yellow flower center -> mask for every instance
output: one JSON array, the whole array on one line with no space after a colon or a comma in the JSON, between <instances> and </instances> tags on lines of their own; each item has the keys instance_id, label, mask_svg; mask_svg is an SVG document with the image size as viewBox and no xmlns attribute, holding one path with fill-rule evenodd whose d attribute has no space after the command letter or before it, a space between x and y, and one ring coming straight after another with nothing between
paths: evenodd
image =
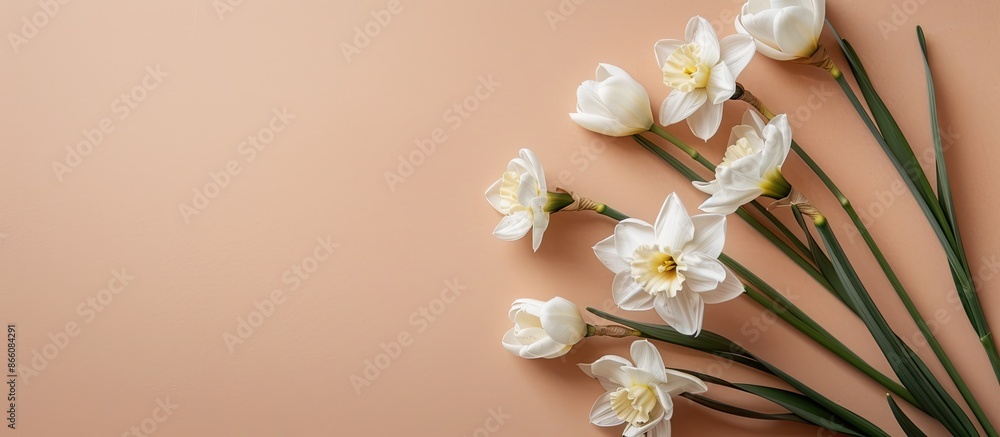
<instances>
[{"instance_id":1,"label":"yellow flower center","mask_svg":"<svg viewBox=\"0 0 1000 437\"><path fill-rule=\"evenodd\" d=\"M663 76L665 84L682 92L690 92L699 88L705 88L708 84L711 67L703 63L700 56L701 52L701 47L695 44L685 44L676 49L668 58L663 67Z\"/></svg>"},{"instance_id":2,"label":"yellow flower center","mask_svg":"<svg viewBox=\"0 0 1000 437\"><path fill-rule=\"evenodd\" d=\"M650 419L650 414L657 404L657 400L656 396L650 388L644 385L635 385L628 388L622 387L610 395L611 405L618 418L625 421L634 426L639 426L647 423Z\"/></svg>"},{"instance_id":3,"label":"yellow flower center","mask_svg":"<svg viewBox=\"0 0 1000 437\"><path fill-rule=\"evenodd\" d=\"M650 246L641 246L635 250L631 264L631 273L633 278L644 290L653 295L666 292L672 298L680 288L681 281L677 280L677 263L671 255L657 248Z\"/></svg>"},{"instance_id":4,"label":"yellow flower center","mask_svg":"<svg viewBox=\"0 0 1000 437\"><path fill-rule=\"evenodd\" d=\"M729 146L726 151L722 161L719 166L722 167L727 167L732 165L732 163L741 158L749 156L754 153L749 141L745 138L739 138L735 144Z\"/></svg>"}]
</instances>

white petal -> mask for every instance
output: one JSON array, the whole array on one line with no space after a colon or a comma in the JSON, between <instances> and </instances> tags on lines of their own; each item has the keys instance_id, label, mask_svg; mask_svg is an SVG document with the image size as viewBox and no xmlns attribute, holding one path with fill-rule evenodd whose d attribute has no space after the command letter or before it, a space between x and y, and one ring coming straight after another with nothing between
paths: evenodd
<instances>
[{"instance_id":1,"label":"white petal","mask_svg":"<svg viewBox=\"0 0 1000 437\"><path fill-rule=\"evenodd\" d=\"M721 186L719 184L716 180L706 182L694 181L691 183L699 190L707 194L712 195L721 190Z\"/></svg>"},{"instance_id":2,"label":"white petal","mask_svg":"<svg viewBox=\"0 0 1000 437\"><path fill-rule=\"evenodd\" d=\"M661 105L659 117L661 125L667 126L686 119L706 104L708 97L707 91L703 89L694 89L696 90L686 93L675 90L670 93Z\"/></svg>"},{"instance_id":3,"label":"white petal","mask_svg":"<svg viewBox=\"0 0 1000 437\"><path fill-rule=\"evenodd\" d=\"M661 247L673 251L679 251L685 247L694 237L694 227L684 205L676 194L672 192L666 198L657 217L654 227L655 231L656 241Z\"/></svg>"},{"instance_id":4,"label":"white petal","mask_svg":"<svg viewBox=\"0 0 1000 437\"><path fill-rule=\"evenodd\" d=\"M654 297L643 289L640 285L635 282L629 269L616 274L613 284L612 292L615 303L621 308L630 311L643 311L651 309L654 303Z\"/></svg>"},{"instance_id":5,"label":"white petal","mask_svg":"<svg viewBox=\"0 0 1000 437\"><path fill-rule=\"evenodd\" d=\"M623 76L627 78L631 78L631 76L623 69L614 65L606 63L599 63L595 74L597 81L603 81L608 78L614 76Z\"/></svg>"},{"instance_id":6,"label":"white petal","mask_svg":"<svg viewBox=\"0 0 1000 437\"><path fill-rule=\"evenodd\" d=\"M705 383L695 376L675 370L667 369L666 371L668 380L666 387L672 397L685 392L695 394L706 392L708 389Z\"/></svg>"},{"instance_id":7,"label":"white petal","mask_svg":"<svg viewBox=\"0 0 1000 437\"><path fill-rule=\"evenodd\" d=\"M531 214L526 211L520 211L511 215L505 216L494 230L493 235L505 241L513 241L521 238L532 228L532 219Z\"/></svg>"},{"instance_id":8,"label":"white petal","mask_svg":"<svg viewBox=\"0 0 1000 437\"><path fill-rule=\"evenodd\" d=\"M642 132L634 132L630 129L614 119L594 114L590 114L579 112L569 114L571 119L576 123L587 130L609 136L617 137L626 136Z\"/></svg>"},{"instance_id":9,"label":"white petal","mask_svg":"<svg viewBox=\"0 0 1000 437\"><path fill-rule=\"evenodd\" d=\"M703 301L707 304L715 304L725 302L733 299L741 295L744 291L744 286L737 276L727 267L725 280L719 283L715 289L699 293Z\"/></svg>"},{"instance_id":10,"label":"white petal","mask_svg":"<svg viewBox=\"0 0 1000 437\"><path fill-rule=\"evenodd\" d=\"M685 252L680 260L683 264L683 272L685 279L684 284L688 290L696 292L702 292L716 288L720 282L726 278L726 268L716 259L699 252Z\"/></svg>"},{"instance_id":11,"label":"white petal","mask_svg":"<svg viewBox=\"0 0 1000 437\"><path fill-rule=\"evenodd\" d=\"M629 218L621 221L615 228L615 241L616 249L620 257L627 263L631 263L635 251L639 246L656 244L656 239L653 227L644 221Z\"/></svg>"},{"instance_id":12,"label":"white petal","mask_svg":"<svg viewBox=\"0 0 1000 437\"><path fill-rule=\"evenodd\" d=\"M698 294L690 291L683 290L674 297L668 297L662 294L655 299L654 307L662 319L680 333L685 335L696 336L700 332L702 325L704 313L704 303Z\"/></svg>"},{"instance_id":13,"label":"white petal","mask_svg":"<svg viewBox=\"0 0 1000 437\"><path fill-rule=\"evenodd\" d=\"M489 203L499 212L503 214L508 214L510 210L509 206L502 199L500 195L500 188L502 185L503 179L498 180L487 189L485 195Z\"/></svg>"},{"instance_id":14,"label":"white petal","mask_svg":"<svg viewBox=\"0 0 1000 437\"><path fill-rule=\"evenodd\" d=\"M549 337L560 343L567 345L574 345L584 338L587 332L587 325L576 305L568 300L560 297L556 297L546 302L542 308L540 317L542 325Z\"/></svg>"},{"instance_id":15,"label":"white petal","mask_svg":"<svg viewBox=\"0 0 1000 437\"><path fill-rule=\"evenodd\" d=\"M699 209L707 213L728 214L733 213L743 205L752 201L762 194L763 190L758 187L735 189L724 189L714 194L699 206Z\"/></svg>"},{"instance_id":16,"label":"white petal","mask_svg":"<svg viewBox=\"0 0 1000 437\"><path fill-rule=\"evenodd\" d=\"M531 205L533 212L532 237L533 242L532 246L534 251L537 251L542 241L543 235L549 223L550 218L550 214L544 211L544 206L548 198L544 196L539 196L531 200Z\"/></svg>"},{"instance_id":17,"label":"white petal","mask_svg":"<svg viewBox=\"0 0 1000 437\"><path fill-rule=\"evenodd\" d=\"M542 192L546 191L545 174L543 169L539 160L532 150L525 148L519 151L519 156L528 163L529 169L534 177L536 183Z\"/></svg>"},{"instance_id":18,"label":"white petal","mask_svg":"<svg viewBox=\"0 0 1000 437\"><path fill-rule=\"evenodd\" d=\"M598 91L599 96L615 119L624 125L634 129L648 130L653 123L649 97L643 86L628 76L619 76L608 79L600 84Z\"/></svg>"},{"instance_id":19,"label":"white petal","mask_svg":"<svg viewBox=\"0 0 1000 437\"><path fill-rule=\"evenodd\" d=\"M720 62L711 68L709 76L709 81L707 85L708 101L713 104L718 105L728 100L734 95L736 88L735 77L725 62Z\"/></svg>"},{"instance_id":20,"label":"white petal","mask_svg":"<svg viewBox=\"0 0 1000 437\"><path fill-rule=\"evenodd\" d=\"M762 135L763 130L766 124L766 123L757 112L753 109L748 109L744 114L742 120L742 124L753 127L758 134L758 136Z\"/></svg>"},{"instance_id":21,"label":"white petal","mask_svg":"<svg viewBox=\"0 0 1000 437\"><path fill-rule=\"evenodd\" d=\"M753 58L756 48L753 38L745 35L730 35L725 37L721 41L721 59L729 68L734 78L739 76L740 74Z\"/></svg>"},{"instance_id":22,"label":"white petal","mask_svg":"<svg viewBox=\"0 0 1000 437\"><path fill-rule=\"evenodd\" d=\"M585 368L585 364L579 367L591 377L598 379L607 390L611 391L624 386L630 382L628 375L623 369L627 367L631 367L632 363L625 359L614 355L607 355L597 360Z\"/></svg>"},{"instance_id":23,"label":"white petal","mask_svg":"<svg viewBox=\"0 0 1000 437\"><path fill-rule=\"evenodd\" d=\"M718 38L712 25L704 17L696 16L689 21L686 28L686 40L690 43L697 44L701 49L700 55L702 63L712 66L719 62L720 56L720 48Z\"/></svg>"},{"instance_id":24,"label":"white petal","mask_svg":"<svg viewBox=\"0 0 1000 437\"><path fill-rule=\"evenodd\" d=\"M608 269L614 272L618 272L625 271L630 269L630 264L621 258L618 254L615 241L615 236L612 235L596 244L593 248L596 255Z\"/></svg>"},{"instance_id":25,"label":"white petal","mask_svg":"<svg viewBox=\"0 0 1000 437\"><path fill-rule=\"evenodd\" d=\"M611 393L605 393L597 399L592 408L590 415L590 419L592 424L603 427L608 427L621 425L625 421L618 418L616 414L613 410L610 398Z\"/></svg>"},{"instance_id":26,"label":"white petal","mask_svg":"<svg viewBox=\"0 0 1000 437\"><path fill-rule=\"evenodd\" d=\"M712 258L717 258L721 253L725 243L726 229L726 219L725 215L717 214L703 214L690 217L694 228L694 237L685 248L685 251L701 252Z\"/></svg>"},{"instance_id":27,"label":"white petal","mask_svg":"<svg viewBox=\"0 0 1000 437\"><path fill-rule=\"evenodd\" d=\"M520 356L520 351L525 347L516 337L514 333L514 329L512 328L506 332L502 339L502 343L505 349L514 354Z\"/></svg>"},{"instance_id":28,"label":"white petal","mask_svg":"<svg viewBox=\"0 0 1000 437\"><path fill-rule=\"evenodd\" d=\"M806 2L811 4L810 7L813 13L813 33L817 38L822 32L825 22L825 0L811 0Z\"/></svg>"},{"instance_id":29,"label":"white petal","mask_svg":"<svg viewBox=\"0 0 1000 437\"><path fill-rule=\"evenodd\" d=\"M577 112L582 113L595 115L607 118L614 118L614 116L601 100L598 93L599 83L595 81L587 81L582 83L577 90Z\"/></svg>"},{"instance_id":30,"label":"white petal","mask_svg":"<svg viewBox=\"0 0 1000 437\"><path fill-rule=\"evenodd\" d=\"M564 355L570 351L572 345L564 345L550 338L543 338L528 346L520 351L520 355L524 358L532 359L543 358L549 359L556 358Z\"/></svg>"},{"instance_id":31,"label":"white petal","mask_svg":"<svg viewBox=\"0 0 1000 437\"><path fill-rule=\"evenodd\" d=\"M791 129L785 114L778 114L764 129L764 136L765 142L761 159L761 170L764 171L778 167L784 162L790 150L790 146L792 139Z\"/></svg>"},{"instance_id":32,"label":"white petal","mask_svg":"<svg viewBox=\"0 0 1000 437\"><path fill-rule=\"evenodd\" d=\"M696 136L706 141L712 137L717 131L721 123L723 108L723 104L716 105L706 102L707 103L696 111L687 119L689 127Z\"/></svg>"},{"instance_id":33,"label":"white petal","mask_svg":"<svg viewBox=\"0 0 1000 437\"><path fill-rule=\"evenodd\" d=\"M812 31L814 16L806 7L788 7L781 10L776 17L774 24L775 41L779 50L784 53L802 57L810 57L817 49L817 40Z\"/></svg>"},{"instance_id":34,"label":"white petal","mask_svg":"<svg viewBox=\"0 0 1000 437\"><path fill-rule=\"evenodd\" d=\"M636 340L631 346L630 353L636 367L650 374L655 378L657 382L667 382L667 376L664 370L664 364L661 355L655 346L647 340Z\"/></svg>"},{"instance_id":35,"label":"white petal","mask_svg":"<svg viewBox=\"0 0 1000 437\"><path fill-rule=\"evenodd\" d=\"M546 302L535 299L525 298L521 298L514 301L512 304L509 315L512 322L518 322L515 318L518 312L524 312L535 317L539 317L541 308Z\"/></svg>"},{"instance_id":36,"label":"white petal","mask_svg":"<svg viewBox=\"0 0 1000 437\"><path fill-rule=\"evenodd\" d=\"M683 41L672 39L663 39L658 41L654 45L654 51L657 61L657 63L661 70L669 57L676 51L675 50L686 43Z\"/></svg>"},{"instance_id":37,"label":"white petal","mask_svg":"<svg viewBox=\"0 0 1000 437\"><path fill-rule=\"evenodd\" d=\"M647 432L647 437L671 437L671 426L669 418L665 416L663 420L658 424Z\"/></svg>"}]
</instances>

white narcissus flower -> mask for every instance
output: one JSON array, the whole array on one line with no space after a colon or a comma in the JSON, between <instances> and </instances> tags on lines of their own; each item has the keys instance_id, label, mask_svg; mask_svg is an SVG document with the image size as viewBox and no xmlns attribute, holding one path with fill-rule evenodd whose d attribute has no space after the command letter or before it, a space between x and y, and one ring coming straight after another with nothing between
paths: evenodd
<instances>
[{"instance_id":1,"label":"white narcissus flower","mask_svg":"<svg viewBox=\"0 0 1000 437\"><path fill-rule=\"evenodd\" d=\"M716 179L709 182L694 182L695 187L712 196L699 207L705 212L727 214L735 212L739 207L761 196L779 199L787 198L791 191L791 186L784 178L781 172L781 167L789 152L792 139L791 129L785 114L780 114L765 125L762 119L752 110L748 110L743 119L743 124L732 128L730 143L722 162L716 169Z\"/></svg>"},{"instance_id":2,"label":"white narcissus flower","mask_svg":"<svg viewBox=\"0 0 1000 437\"><path fill-rule=\"evenodd\" d=\"M664 368L664 364L658 350L647 340L634 341L631 347L631 355L635 364L621 357L612 355L605 356L590 364L580 364L581 371L598 380L607 391L593 405L590 417L594 425L605 427L627 424L622 435L626 437L636 437L646 433L646 437L670 437L670 422L673 412L673 397L685 392L697 394L707 391L707 387L703 381L689 374Z\"/></svg>"},{"instance_id":3,"label":"white narcissus flower","mask_svg":"<svg viewBox=\"0 0 1000 437\"><path fill-rule=\"evenodd\" d=\"M520 149L519 157L511 160L505 173L486 192L487 199L494 208L505 216L492 233L501 240L510 241L521 239L530 229L532 232L532 247L536 252L540 245L543 234L549 223L549 213L543 210L547 199L547 192L544 172L535 154L530 149Z\"/></svg>"},{"instance_id":4,"label":"white narcissus flower","mask_svg":"<svg viewBox=\"0 0 1000 437\"><path fill-rule=\"evenodd\" d=\"M569 114L572 120L586 129L609 136L619 137L632 135L648 131L653 123L653 119L648 94L643 87L622 69L613 65L601 63L596 70L596 80L589 80L582 83L577 90L577 112Z\"/></svg>"},{"instance_id":5,"label":"white narcissus flower","mask_svg":"<svg viewBox=\"0 0 1000 437\"><path fill-rule=\"evenodd\" d=\"M544 358L550 359L562 356L569 352L572 347L586 336L588 327L576 305L562 297L555 297L547 302L531 299L518 299L513 303L509 313L510 320L515 323L514 327L506 332L502 340L505 349L523 358L531 359Z\"/></svg>"},{"instance_id":6,"label":"white narcissus flower","mask_svg":"<svg viewBox=\"0 0 1000 437\"><path fill-rule=\"evenodd\" d=\"M739 33L753 37L758 51L765 56L781 61L809 58L819 49L819 39L825 20L825 0L750 0L742 7L741 14L735 19L735 27Z\"/></svg>"},{"instance_id":7,"label":"white narcissus flower","mask_svg":"<svg viewBox=\"0 0 1000 437\"><path fill-rule=\"evenodd\" d=\"M719 41L711 23L697 15L687 23L685 41L666 39L658 41L654 47L658 64L663 73L664 83L674 89L663 102L660 111L660 123L665 126L687 119L692 132L698 137L706 141L716 133L721 123L724 102L732 97L736 90L736 78L751 60L755 52L752 38L744 35L730 35Z\"/></svg>"},{"instance_id":8,"label":"white narcissus flower","mask_svg":"<svg viewBox=\"0 0 1000 437\"><path fill-rule=\"evenodd\" d=\"M708 214L689 216L676 194L672 192L666 199L654 225L635 219L622 220L616 227L614 234L594 246L595 253L608 268L616 273L612 288L614 301L624 310L641 311L655 308L660 317L683 335L697 335L701 330L705 304L721 303L739 296L744 289L738 277L718 260L725 242L726 219L724 215Z\"/></svg>"}]
</instances>

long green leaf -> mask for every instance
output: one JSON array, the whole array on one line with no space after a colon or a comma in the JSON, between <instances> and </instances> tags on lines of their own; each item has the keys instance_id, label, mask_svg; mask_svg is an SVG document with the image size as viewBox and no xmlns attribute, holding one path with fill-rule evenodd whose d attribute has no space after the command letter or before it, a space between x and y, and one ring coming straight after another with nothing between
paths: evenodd
<instances>
[{"instance_id":1,"label":"long green leaf","mask_svg":"<svg viewBox=\"0 0 1000 437\"><path fill-rule=\"evenodd\" d=\"M848 299L853 301L855 306L862 310L859 314L896 374L904 385L926 411L945 426L953 435L977 435L976 428L957 404L940 385L918 356L908 349L893 332L864 287L829 227L825 217L818 215L814 219L814 224L830 256L838 275L844 284Z\"/></svg>"},{"instance_id":2,"label":"long green leaf","mask_svg":"<svg viewBox=\"0 0 1000 437\"><path fill-rule=\"evenodd\" d=\"M909 418L900 408L892 397L887 394L887 401L893 414L901 428L902 428L907 437L927 437Z\"/></svg>"},{"instance_id":3,"label":"long green leaf","mask_svg":"<svg viewBox=\"0 0 1000 437\"><path fill-rule=\"evenodd\" d=\"M862 436L861 432L841 419L834 413L804 395L786 390L771 387L752 384L733 383L708 375L684 369L676 369L683 372L691 374L707 382L723 386L748 393L772 402L791 412L797 421L808 423L838 432L850 435ZM792 420L783 417L757 417L761 419L767 419ZM776 416L763 413L751 412L767 416ZM742 410L740 407L726 406Z\"/></svg>"},{"instance_id":4,"label":"long green leaf","mask_svg":"<svg viewBox=\"0 0 1000 437\"><path fill-rule=\"evenodd\" d=\"M714 410L736 416L761 420L776 420L789 421L801 423L812 424L808 421L794 414L790 413L775 414L769 413L763 413L731 405L700 395L685 392L679 395L701 405L705 406Z\"/></svg>"}]
</instances>

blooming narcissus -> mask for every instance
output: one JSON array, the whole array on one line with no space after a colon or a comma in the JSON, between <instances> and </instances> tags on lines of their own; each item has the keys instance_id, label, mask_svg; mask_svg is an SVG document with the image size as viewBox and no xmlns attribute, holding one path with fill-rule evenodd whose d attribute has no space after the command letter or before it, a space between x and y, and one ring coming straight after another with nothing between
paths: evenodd
<instances>
[{"instance_id":1,"label":"blooming narcissus","mask_svg":"<svg viewBox=\"0 0 1000 437\"><path fill-rule=\"evenodd\" d=\"M665 126L687 119L689 127L696 136L706 141L716 133L721 123L724 102L732 97L736 90L736 78L751 60L755 51L753 39L745 35L729 35L719 41L711 23L697 15L687 23L685 41L669 39L660 40L654 46L657 62L663 73L664 84L674 88L660 107L660 123Z\"/></svg>"},{"instance_id":2,"label":"blooming narcissus","mask_svg":"<svg viewBox=\"0 0 1000 437\"><path fill-rule=\"evenodd\" d=\"M725 242L726 217L719 214L706 214L689 216L680 200L674 192L666 198L654 225L635 219L622 220L616 227L614 234L593 247L599 259L616 274L612 289L614 302L624 310L641 311L655 308L660 317L684 335L697 335L701 329L705 304L721 303L737 297L744 289L738 277L718 260Z\"/></svg>"},{"instance_id":3,"label":"blooming narcissus","mask_svg":"<svg viewBox=\"0 0 1000 437\"><path fill-rule=\"evenodd\" d=\"M656 348L647 339L633 342L630 353L635 364L621 357L612 355L605 356L590 364L579 364L582 371L600 382L606 391L593 405L590 417L594 425L605 427L627 424L622 434L625 437L636 437L644 434L648 437L670 437L670 422L673 412L673 397L685 392L696 394L707 391L707 387L703 381L689 374L665 368L662 358Z\"/></svg>"},{"instance_id":4,"label":"blooming narcissus","mask_svg":"<svg viewBox=\"0 0 1000 437\"><path fill-rule=\"evenodd\" d=\"M819 48L819 38L825 22L825 0L749 0L743 7L735 22L736 29L739 33L753 37L758 51L765 56L779 61L807 59L813 56Z\"/></svg>"},{"instance_id":5,"label":"blooming narcissus","mask_svg":"<svg viewBox=\"0 0 1000 437\"><path fill-rule=\"evenodd\" d=\"M562 297L555 297L547 302L531 299L518 299L512 304L509 314L510 320L515 323L514 327L506 332L502 340L505 349L523 358L531 359L544 358L555 358L565 355L572 347L586 336L588 327L576 305Z\"/></svg>"},{"instance_id":6,"label":"blooming narcissus","mask_svg":"<svg viewBox=\"0 0 1000 437\"><path fill-rule=\"evenodd\" d=\"M778 115L765 125L762 119L752 110L748 110L743 119L743 124L732 128L730 143L722 162L716 169L716 179L709 182L693 182L696 188L712 196L699 207L705 212L727 214L735 212L739 207L763 195L775 199L783 199L791 195L791 185L786 181L781 172L781 167L789 152L792 139L791 129L785 113Z\"/></svg>"},{"instance_id":7,"label":"blooming narcissus","mask_svg":"<svg viewBox=\"0 0 1000 437\"><path fill-rule=\"evenodd\" d=\"M541 243L543 234L549 223L549 213L543 209L547 200L547 192L544 172L535 154L530 149L520 149L519 157L512 159L502 177L489 187L486 193L487 200L499 212L505 215L493 232L494 236L506 241L521 239L530 229L532 233L532 247L536 252Z\"/></svg>"},{"instance_id":8,"label":"blooming narcissus","mask_svg":"<svg viewBox=\"0 0 1000 437\"><path fill-rule=\"evenodd\" d=\"M627 73L622 69L613 65L601 63L596 70L596 80L589 80L582 83L577 89L577 112L569 114L572 120L586 129L609 136L619 137L632 135L648 131L653 123L653 118L648 95L645 89Z\"/></svg>"}]
</instances>

